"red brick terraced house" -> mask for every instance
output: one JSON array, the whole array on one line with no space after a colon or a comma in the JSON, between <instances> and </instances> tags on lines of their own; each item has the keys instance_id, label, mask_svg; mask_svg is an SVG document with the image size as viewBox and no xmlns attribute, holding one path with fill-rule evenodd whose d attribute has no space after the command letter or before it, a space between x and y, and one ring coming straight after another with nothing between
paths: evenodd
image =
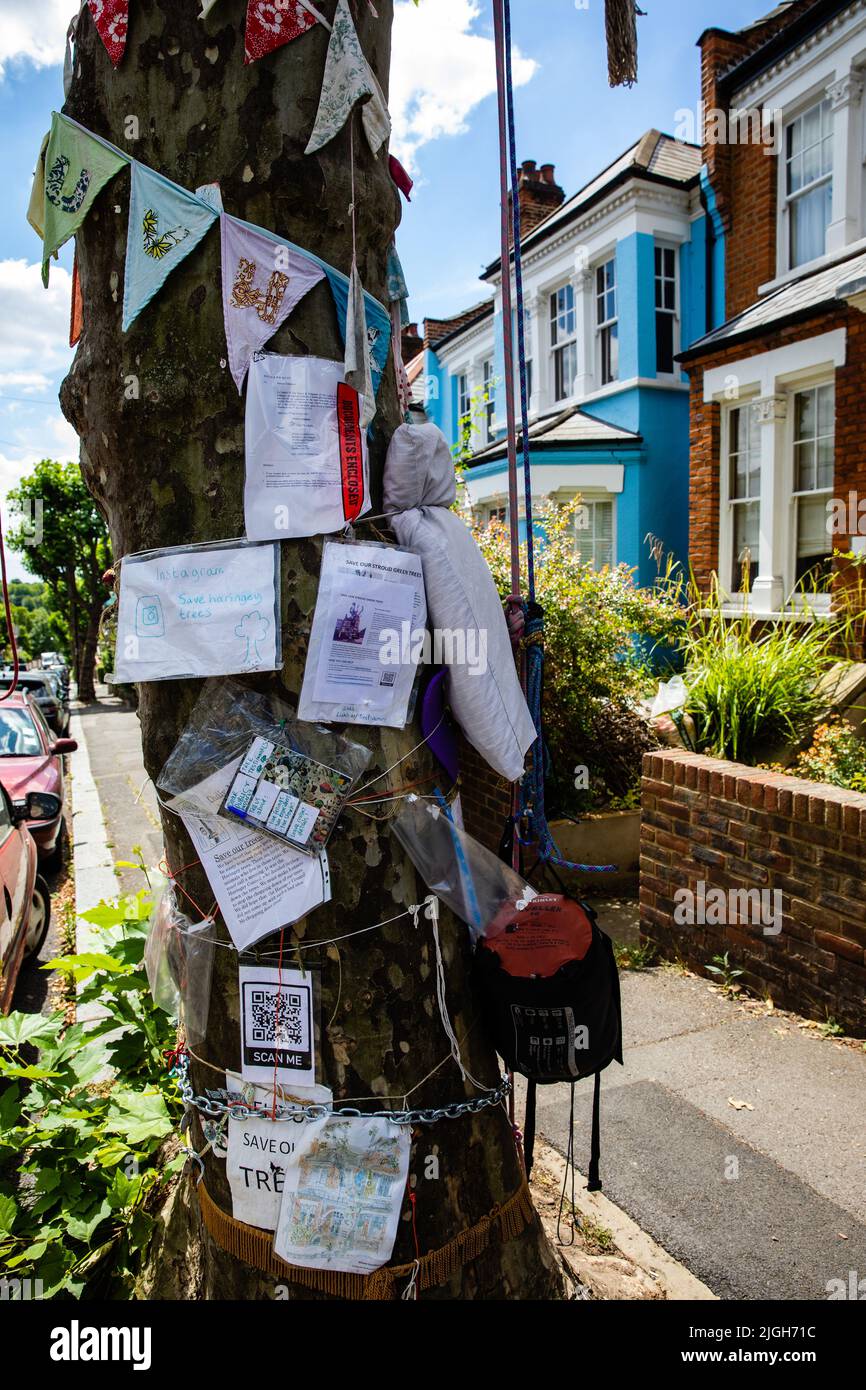
<instances>
[{"instance_id":1,"label":"red brick terraced house","mask_svg":"<svg viewBox=\"0 0 866 1390\"><path fill-rule=\"evenodd\" d=\"M702 58L702 189L715 231L708 264L709 321L717 326L678 357L690 382L690 561L703 589L716 573L733 613L747 606L760 618L791 614L807 600L812 610L830 609L831 596L801 598L816 578L847 568L832 552L866 551L866 67L866 2L794 0L737 34L711 28L699 40Z\"/></svg>"}]
</instances>

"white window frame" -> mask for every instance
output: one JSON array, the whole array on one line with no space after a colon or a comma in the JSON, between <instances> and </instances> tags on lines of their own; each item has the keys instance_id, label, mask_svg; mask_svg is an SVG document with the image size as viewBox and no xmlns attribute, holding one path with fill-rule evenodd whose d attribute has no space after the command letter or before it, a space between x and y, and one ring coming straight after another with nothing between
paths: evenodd
<instances>
[{"instance_id":1,"label":"white window frame","mask_svg":"<svg viewBox=\"0 0 866 1390\"><path fill-rule=\"evenodd\" d=\"M822 175L807 187L799 189L795 194L788 194L788 132L797 121L803 119L811 110L826 104L828 108L830 125L827 134L833 148L836 113L832 110L832 103L823 88L811 94L784 116L782 124L782 136L778 161L778 203L777 274L793 271L802 272L806 267L815 263L827 254L826 231L824 247L817 256L794 265L791 253L792 220L790 210L792 204L802 198L804 194L829 182L831 190L831 205L830 222L832 222L832 194L833 180L839 175L835 165L835 153L829 174Z\"/></svg>"},{"instance_id":2,"label":"white window frame","mask_svg":"<svg viewBox=\"0 0 866 1390\"><path fill-rule=\"evenodd\" d=\"M457 419L456 424L459 433L463 421L467 416L471 417L471 380L470 373L468 369L457 373ZM463 407L465 400L465 410Z\"/></svg>"},{"instance_id":3,"label":"white window frame","mask_svg":"<svg viewBox=\"0 0 866 1390\"><path fill-rule=\"evenodd\" d=\"M494 359L490 357L483 360L482 367L482 380L483 392L486 398L483 409L483 431L482 446L494 442L496 438L495 420L496 402L496 395L495 390L496 380Z\"/></svg>"},{"instance_id":4,"label":"white window frame","mask_svg":"<svg viewBox=\"0 0 866 1390\"><path fill-rule=\"evenodd\" d=\"M610 385L619 380L619 336L617 262L615 250L595 264L592 271L593 279L592 293L593 299L593 317L595 341L596 378L598 388ZM615 374L605 381L604 373L604 351L605 335L614 326L617 331L617 369ZM603 320L599 318L599 300L604 296L605 300L612 290L614 298L615 315L607 316ZM598 272L605 270L608 265L613 265L613 283L600 294L598 290Z\"/></svg>"},{"instance_id":5,"label":"white window frame","mask_svg":"<svg viewBox=\"0 0 866 1390\"><path fill-rule=\"evenodd\" d=\"M680 374L676 356L680 349L681 340L680 258L678 245L662 238L654 238L654 323L657 332L657 322L659 313L668 313L673 321L673 358L672 369L669 373L659 370L656 357L656 375L670 380L679 379ZM673 284L674 290L674 306L672 310L661 308L655 303L655 290L659 278L655 271L655 253L656 249L663 253L667 251L672 253L674 258ZM663 268L663 281L669 283L669 277L664 276Z\"/></svg>"},{"instance_id":6,"label":"white window frame","mask_svg":"<svg viewBox=\"0 0 866 1390\"><path fill-rule=\"evenodd\" d=\"M837 404L835 375L824 372L810 380L792 382L786 389L789 396L785 445L785 485L790 502L783 560L783 572L787 594L791 594L797 581L798 502L801 497L825 496L829 500L834 495L835 481L835 445L837 422ZM827 487L801 492L795 491L796 473L795 442L796 420L795 397L802 392L817 390L823 386L832 386L834 391L833 408L834 469L833 480ZM831 593L816 594L802 593L795 596L795 607L809 607L818 612L829 613L831 608ZM832 554L833 537L828 534L828 548Z\"/></svg>"},{"instance_id":7,"label":"white window frame","mask_svg":"<svg viewBox=\"0 0 866 1390\"><path fill-rule=\"evenodd\" d=\"M721 414L719 469L721 514L719 526L718 573L722 591L727 601L736 604L744 604L747 596L741 591L734 592L731 587L737 558L734 554L734 508L747 499L735 499L731 492L731 423L734 412L741 409L750 411L758 394L757 391L742 395L726 405ZM760 525L760 448L759 444L759 490L757 499L758 505L759 529ZM756 554L753 558L756 566L759 558Z\"/></svg>"},{"instance_id":8,"label":"white window frame","mask_svg":"<svg viewBox=\"0 0 866 1390\"><path fill-rule=\"evenodd\" d=\"M613 569L617 563L617 523L618 519L617 494L603 489L579 488L569 493L558 495L556 499L560 504L566 504L579 497L581 505L593 508L600 503L610 504L611 509L611 536L610 540L611 556L610 564Z\"/></svg>"},{"instance_id":9,"label":"white window frame","mask_svg":"<svg viewBox=\"0 0 866 1390\"><path fill-rule=\"evenodd\" d=\"M578 299L573 283L568 280L552 288L548 295L549 335L552 374L551 379L551 402L556 405L563 405L574 399L575 393L574 383L579 371L578 326ZM557 377L560 361L565 355L568 349L573 347L574 371L565 394L557 395ZM573 322L572 331L561 338L557 336L559 319L562 313L558 306L559 296L568 292L572 298L570 311Z\"/></svg>"}]
</instances>

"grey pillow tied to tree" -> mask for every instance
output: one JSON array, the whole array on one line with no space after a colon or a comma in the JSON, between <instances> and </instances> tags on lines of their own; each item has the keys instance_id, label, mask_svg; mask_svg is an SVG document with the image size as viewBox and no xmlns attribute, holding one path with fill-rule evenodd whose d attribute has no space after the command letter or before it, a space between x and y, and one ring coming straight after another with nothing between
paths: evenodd
<instances>
[{"instance_id":1,"label":"grey pillow tied to tree","mask_svg":"<svg viewBox=\"0 0 866 1390\"><path fill-rule=\"evenodd\" d=\"M465 634L465 651L481 660L449 664L449 701L455 718L468 741L495 771L512 782L523 776L525 756L537 734L519 681L502 604L489 569L467 525L450 509L457 498L454 462L446 438L435 425L400 425L391 439L384 471L384 508L400 544L422 558L430 625L435 629Z\"/></svg>"}]
</instances>

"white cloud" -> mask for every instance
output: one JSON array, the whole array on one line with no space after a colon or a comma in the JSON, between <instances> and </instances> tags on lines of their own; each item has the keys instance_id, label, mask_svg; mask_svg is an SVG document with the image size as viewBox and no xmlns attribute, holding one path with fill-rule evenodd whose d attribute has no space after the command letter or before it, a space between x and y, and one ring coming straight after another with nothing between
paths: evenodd
<instances>
[{"instance_id":1,"label":"white cloud","mask_svg":"<svg viewBox=\"0 0 866 1390\"><path fill-rule=\"evenodd\" d=\"M66 368L71 358L68 342L71 293L71 275L65 268L52 263L50 283L46 290L42 285L39 265L21 260L0 260L0 383L6 374L49 376ZM24 390L14 391L4 384L0 388L6 394L24 394Z\"/></svg>"},{"instance_id":2,"label":"white cloud","mask_svg":"<svg viewBox=\"0 0 866 1390\"><path fill-rule=\"evenodd\" d=\"M65 48L65 37L70 19L77 5L76 0L25 0L2 0L2 21L0 25L0 78L10 61L26 59L39 68L63 63Z\"/></svg>"},{"instance_id":3,"label":"white cloud","mask_svg":"<svg viewBox=\"0 0 866 1390\"><path fill-rule=\"evenodd\" d=\"M411 0L399 0L395 5L389 97L389 105L394 125L392 148L399 159L411 166L418 148L432 140L465 132L471 110L496 90L495 53L493 39L470 31L483 10L477 0L423 0L417 8ZM516 87L530 81L539 65L513 50L513 79Z\"/></svg>"}]
</instances>

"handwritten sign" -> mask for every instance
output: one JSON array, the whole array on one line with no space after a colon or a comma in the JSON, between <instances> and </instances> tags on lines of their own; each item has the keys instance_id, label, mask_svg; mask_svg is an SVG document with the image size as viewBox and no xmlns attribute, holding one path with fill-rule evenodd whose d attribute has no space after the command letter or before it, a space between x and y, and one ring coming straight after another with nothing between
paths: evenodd
<instances>
[{"instance_id":1,"label":"handwritten sign","mask_svg":"<svg viewBox=\"0 0 866 1390\"><path fill-rule=\"evenodd\" d=\"M123 683L277 670L281 661L279 613L279 561L277 545L222 542L200 547L180 547L125 556L121 568L114 682Z\"/></svg>"}]
</instances>

